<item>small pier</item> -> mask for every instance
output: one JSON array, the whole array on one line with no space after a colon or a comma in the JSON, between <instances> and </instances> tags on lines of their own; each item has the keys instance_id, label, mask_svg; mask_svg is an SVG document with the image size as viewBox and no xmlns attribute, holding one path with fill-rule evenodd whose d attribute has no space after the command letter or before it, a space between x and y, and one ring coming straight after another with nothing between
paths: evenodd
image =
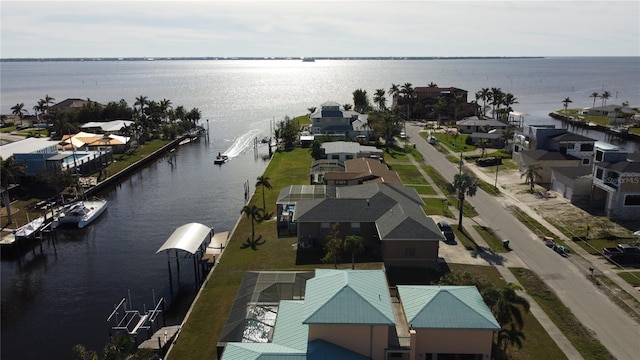
<instances>
[{"instance_id":1,"label":"small pier","mask_svg":"<svg viewBox=\"0 0 640 360\"><path fill-rule=\"evenodd\" d=\"M161 328L157 331L148 339L144 341L138 345L138 349L150 349L155 351L156 353L165 354L167 349L173 342L181 329L181 325L175 325L171 326L166 326Z\"/></svg>"}]
</instances>

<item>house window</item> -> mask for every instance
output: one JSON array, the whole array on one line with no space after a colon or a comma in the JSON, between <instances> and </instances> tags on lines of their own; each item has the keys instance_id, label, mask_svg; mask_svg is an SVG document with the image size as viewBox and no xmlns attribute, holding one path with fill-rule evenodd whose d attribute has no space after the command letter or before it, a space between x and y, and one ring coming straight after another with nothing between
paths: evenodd
<instances>
[{"instance_id":1,"label":"house window","mask_svg":"<svg viewBox=\"0 0 640 360\"><path fill-rule=\"evenodd\" d=\"M590 163L590 159L588 158L584 158L586 159L582 159L582 165L589 165Z\"/></svg>"},{"instance_id":2,"label":"house window","mask_svg":"<svg viewBox=\"0 0 640 360\"><path fill-rule=\"evenodd\" d=\"M322 224L321 222L321 229L323 230L327 230L331 228L331 223L327 222L323 222Z\"/></svg>"},{"instance_id":3,"label":"house window","mask_svg":"<svg viewBox=\"0 0 640 360\"><path fill-rule=\"evenodd\" d=\"M336 180L335 183L335 185L347 185L347 180Z\"/></svg>"},{"instance_id":4,"label":"house window","mask_svg":"<svg viewBox=\"0 0 640 360\"><path fill-rule=\"evenodd\" d=\"M603 169L599 168L597 168L596 171L596 178L597 178L601 180L603 179L604 172Z\"/></svg>"},{"instance_id":5,"label":"house window","mask_svg":"<svg viewBox=\"0 0 640 360\"><path fill-rule=\"evenodd\" d=\"M640 195L626 195L624 201L624 206L640 206Z\"/></svg>"},{"instance_id":6,"label":"house window","mask_svg":"<svg viewBox=\"0 0 640 360\"><path fill-rule=\"evenodd\" d=\"M516 153L520 152L519 151L519 145L515 145L514 148L513 152L514 151Z\"/></svg>"},{"instance_id":7,"label":"house window","mask_svg":"<svg viewBox=\"0 0 640 360\"><path fill-rule=\"evenodd\" d=\"M603 156L605 154L601 151L596 151L595 158L596 161L601 161L603 160Z\"/></svg>"},{"instance_id":8,"label":"house window","mask_svg":"<svg viewBox=\"0 0 640 360\"><path fill-rule=\"evenodd\" d=\"M589 151L593 151L594 149L594 145L595 144L591 143L580 144L580 151L586 152Z\"/></svg>"},{"instance_id":9,"label":"house window","mask_svg":"<svg viewBox=\"0 0 640 360\"><path fill-rule=\"evenodd\" d=\"M405 251L405 257L409 258L414 257L415 257L415 248L406 248Z\"/></svg>"},{"instance_id":10,"label":"house window","mask_svg":"<svg viewBox=\"0 0 640 360\"><path fill-rule=\"evenodd\" d=\"M566 145L566 149L574 149L574 145L576 144L571 143L567 143Z\"/></svg>"},{"instance_id":11,"label":"house window","mask_svg":"<svg viewBox=\"0 0 640 360\"><path fill-rule=\"evenodd\" d=\"M360 234L360 224L359 222L357 223L351 223L351 233L354 234Z\"/></svg>"}]
</instances>

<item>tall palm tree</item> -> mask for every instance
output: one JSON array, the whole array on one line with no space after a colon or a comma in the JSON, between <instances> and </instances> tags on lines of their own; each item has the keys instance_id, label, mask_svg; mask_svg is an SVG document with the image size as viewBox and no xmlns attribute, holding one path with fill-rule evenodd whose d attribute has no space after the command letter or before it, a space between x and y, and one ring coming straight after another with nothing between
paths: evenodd
<instances>
[{"instance_id":1,"label":"tall palm tree","mask_svg":"<svg viewBox=\"0 0 640 360\"><path fill-rule=\"evenodd\" d=\"M438 87L438 85L436 83L432 82L430 82L427 86L432 88L434 87Z\"/></svg>"},{"instance_id":2,"label":"tall palm tree","mask_svg":"<svg viewBox=\"0 0 640 360\"><path fill-rule=\"evenodd\" d=\"M498 110L501 104L502 104L502 100L504 96L504 94L501 89L502 88L491 88L491 96L492 102L491 100L492 110L492 118L494 117L496 112L496 107Z\"/></svg>"},{"instance_id":3,"label":"tall palm tree","mask_svg":"<svg viewBox=\"0 0 640 360\"><path fill-rule=\"evenodd\" d=\"M272 186L269 181L271 179L268 177L263 175L258 177L257 176L256 188L261 187L262 187L263 207L266 213L265 189L265 188L271 190Z\"/></svg>"},{"instance_id":4,"label":"tall palm tree","mask_svg":"<svg viewBox=\"0 0 640 360\"><path fill-rule=\"evenodd\" d=\"M504 130L502 134L502 138L504 142L504 149L509 149L509 141L513 138L514 134L514 128L511 124L504 129Z\"/></svg>"},{"instance_id":5,"label":"tall palm tree","mask_svg":"<svg viewBox=\"0 0 640 360\"><path fill-rule=\"evenodd\" d=\"M2 190L2 196L4 204L6 209L8 222L9 224L12 222L10 201L9 189L9 185L17 179L19 175L25 174L25 165L20 163L15 162L14 158L15 157L11 156L6 159L2 159L0 156L0 182Z\"/></svg>"},{"instance_id":6,"label":"tall palm tree","mask_svg":"<svg viewBox=\"0 0 640 360\"><path fill-rule=\"evenodd\" d=\"M144 114L144 109L149 103L147 96L141 95L140 96L136 98L134 104L134 108L137 107L137 110L140 117Z\"/></svg>"},{"instance_id":7,"label":"tall palm tree","mask_svg":"<svg viewBox=\"0 0 640 360\"><path fill-rule=\"evenodd\" d=\"M480 99L484 100L483 101L482 115L486 117L487 101L491 100L491 90L488 88L482 88L479 93L480 93Z\"/></svg>"},{"instance_id":8,"label":"tall palm tree","mask_svg":"<svg viewBox=\"0 0 640 360\"><path fill-rule=\"evenodd\" d=\"M605 106L608 99L611 95L610 92L606 91L604 91L601 96L602 100L602 106Z\"/></svg>"},{"instance_id":9,"label":"tall palm tree","mask_svg":"<svg viewBox=\"0 0 640 360\"><path fill-rule=\"evenodd\" d=\"M539 173L542 169L542 166L538 163L532 163L527 165L525 172L521 174L521 178L525 176L525 184L529 183L530 185L530 192L532 192L533 193L535 181L536 177L540 177Z\"/></svg>"},{"instance_id":10,"label":"tall palm tree","mask_svg":"<svg viewBox=\"0 0 640 360\"><path fill-rule=\"evenodd\" d=\"M387 94L390 96L391 96L392 101L392 105L396 103L396 98L399 96L400 92L400 88L398 84L392 84Z\"/></svg>"},{"instance_id":11,"label":"tall palm tree","mask_svg":"<svg viewBox=\"0 0 640 360\"><path fill-rule=\"evenodd\" d=\"M567 115L568 108L568 104L573 102L572 101L569 97L567 97L561 102L564 104L565 120L568 120L568 113Z\"/></svg>"},{"instance_id":12,"label":"tall palm tree","mask_svg":"<svg viewBox=\"0 0 640 360\"><path fill-rule=\"evenodd\" d=\"M598 97L599 97L599 93L598 92L594 92L589 96L593 98L593 103L592 107L595 107L595 102Z\"/></svg>"},{"instance_id":13,"label":"tall palm tree","mask_svg":"<svg viewBox=\"0 0 640 360\"><path fill-rule=\"evenodd\" d=\"M411 119L411 112L415 98L415 90L412 85L412 84L407 82L401 86L400 92L402 95L404 100L408 107L407 114L407 119Z\"/></svg>"},{"instance_id":14,"label":"tall palm tree","mask_svg":"<svg viewBox=\"0 0 640 360\"><path fill-rule=\"evenodd\" d=\"M376 105L377 103L379 111L380 110L384 110L386 107L385 89L376 89L373 100Z\"/></svg>"},{"instance_id":15,"label":"tall palm tree","mask_svg":"<svg viewBox=\"0 0 640 360\"><path fill-rule=\"evenodd\" d=\"M350 111L352 109L352 105L347 103L345 104L343 104L343 109L346 111Z\"/></svg>"},{"instance_id":16,"label":"tall palm tree","mask_svg":"<svg viewBox=\"0 0 640 360\"><path fill-rule=\"evenodd\" d=\"M476 178L471 175L464 173L454 175L454 180L451 186L458 192L459 211L458 230L462 230L463 208L464 201L466 196L472 197L476 195L477 189Z\"/></svg>"},{"instance_id":17,"label":"tall palm tree","mask_svg":"<svg viewBox=\"0 0 640 360\"><path fill-rule=\"evenodd\" d=\"M26 110L24 108L24 103L17 103L15 106L11 107L12 113L13 115L17 115L20 120L24 119L23 118L23 115Z\"/></svg>"},{"instance_id":18,"label":"tall palm tree","mask_svg":"<svg viewBox=\"0 0 640 360\"><path fill-rule=\"evenodd\" d=\"M511 106L518 103L517 99L514 95L510 93L506 93L502 99L502 103L505 107L504 115L505 114L506 114L508 119L508 114L513 110Z\"/></svg>"},{"instance_id":19,"label":"tall palm tree","mask_svg":"<svg viewBox=\"0 0 640 360\"><path fill-rule=\"evenodd\" d=\"M264 209L260 208L255 205L246 205L241 209L241 214L245 214L251 221L252 236L251 240L254 241L255 239L255 222L261 222L264 218Z\"/></svg>"}]
</instances>

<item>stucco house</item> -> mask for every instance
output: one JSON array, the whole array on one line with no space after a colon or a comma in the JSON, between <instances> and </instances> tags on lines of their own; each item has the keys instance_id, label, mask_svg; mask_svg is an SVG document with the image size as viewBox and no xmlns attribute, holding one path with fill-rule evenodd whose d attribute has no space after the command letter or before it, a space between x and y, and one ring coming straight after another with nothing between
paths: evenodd
<instances>
[{"instance_id":1,"label":"stucco house","mask_svg":"<svg viewBox=\"0 0 640 360\"><path fill-rule=\"evenodd\" d=\"M505 122L493 119L480 119L476 116L472 116L456 122L456 126L458 127L458 131L463 134L482 133L487 133L491 130L495 130L499 132L503 132L510 126Z\"/></svg>"},{"instance_id":2,"label":"stucco house","mask_svg":"<svg viewBox=\"0 0 640 360\"><path fill-rule=\"evenodd\" d=\"M388 359L411 360L448 358L485 359L490 358L493 334L501 328L474 286L398 286L397 296L392 296L383 270L342 270L316 269L313 277L307 279L303 291L301 281L309 275L296 275L297 280L293 281L282 273L275 274L283 279L283 287L294 291L275 293L279 287L275 279L258 285L253 279L257 275L251 274L243 280L234 307L239 299L256 299L242 302L230 315L218 348L222 360L283 359L301 359L384 360ZM227 336L233 332L226 329L235 330L236 337ZM251 282L256 283L251 293ZM259 302L260 298L268 302Z\"/></svg>"},{"instance_id":3,"label":"stucco house","mask_svg":"<svg viewBox=\"0 0 640 360\"><path fill-rule=\"evenodd\" d=\"M5 160L13 155L15 161L25 165L25 171L26 175L35 176L41 171L48 169L48 165L53 165L47 162L48 159L58 154L58 141L53 141L48 138L38 138L32 137L0 146L0 156Z\"/></svg>"},{"instance_id":4,"label":"stucco house","mask_svg":"<svg viewBox=\"0 0 640 360\"><path fill-rule=\"evenodd\" d=\"M371 131L368 127L368 115L349 110L345 110L336 102L325 102L314 112L310 116L310 120L311 124L309 128L311 135L327 135L344 136L350 139L354 139L358 135L365 135L368 137Z\"/></svg>"}]
</instances>

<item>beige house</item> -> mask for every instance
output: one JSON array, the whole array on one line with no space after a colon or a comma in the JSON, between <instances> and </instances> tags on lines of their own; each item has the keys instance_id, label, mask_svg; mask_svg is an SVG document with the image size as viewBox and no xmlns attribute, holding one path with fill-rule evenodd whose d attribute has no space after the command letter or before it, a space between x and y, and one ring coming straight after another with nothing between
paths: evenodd
<instances>
[{"instance_id":1,"label":"beige house","mask_svg":"<svg viewBox=\"0 0 640 360\"><path fill-rule=\"evenodd\" d=\"M397 287L397 294L392 296L383 270L339 270L317 269L312 279L295 273L296 279L308 278L302 292L303 285L292 277L279 283L276 278L286 279L286 273L266 274L272 281L255 280L255 273L245 275L233 309L223 331L224 336L219 343L219 352L222 360L248 360L268 358L362 360L366 359L379 360L465 359L482 360L490 358L494 333L502 329L474 286L445 286L401 285ZM295 290L280 292L281 297L277 302L271 289L287 288L296 282ZM250 301L266 297L266 292L271 294L271 303ZM269 313L258 309L268 307ZM236 338L227 336L235 332Z\"/></svg>"}]
</instances>

